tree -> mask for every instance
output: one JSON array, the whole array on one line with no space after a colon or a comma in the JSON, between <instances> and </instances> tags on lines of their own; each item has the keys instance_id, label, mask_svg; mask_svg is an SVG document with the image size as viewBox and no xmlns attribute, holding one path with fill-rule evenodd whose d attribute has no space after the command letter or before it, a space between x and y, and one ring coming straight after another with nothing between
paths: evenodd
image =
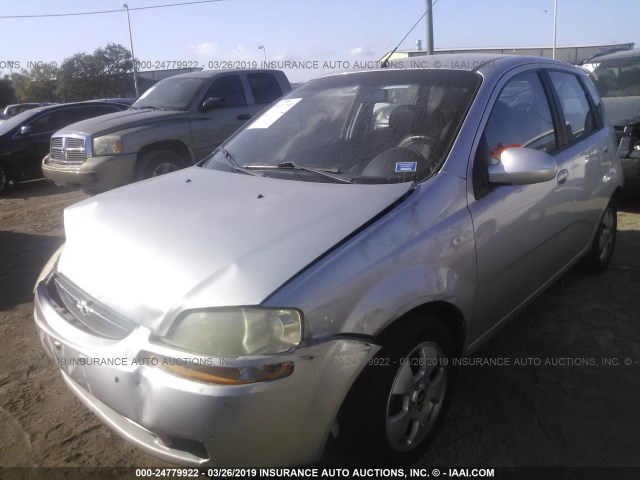
<instances>
[{"instance_id":1,"label":"tree","mask_svg":"<svg viewBox=\"0 0 640 480\"><path fill-rule=\"evenodd\" d=\"M98 92L100 89L99 82L100 67L93 56L85 53L78 53L64 60L60 68L57 92L60 98L65 102L78 101L96 98L100 96Z\"/></svg>"},{"instance_id":2,"label":"tree","mask_svg":"<svg viewBox=\"0 0 640 480\"><path fill-rule=\"evenodd\" d=\"M111 43L104 48L95 49L94 54L78 53L67 59L61 65L58 82L58 94L65 101L72 101L102 98L127 96L132 89L133 80L131 74L133 67L129 51L122 45Z\"/></svg>"},{"instance_id":3,"label":"tree","mask_svg":"<svg viewBox=\"0 0 640 480\"><path fill-rule=\"evenodd\" d=\"M5 106L17 102L16 93L13 85L8 75L4 75L4 77L0 81L0 106Z\"/></svg>"},{"instance_id":4,"label":"tree","mask_svg":"<svg viewBox=\"0 0 640 480\"><path fill-rule=\"evenodd\" d=\"M18 102L48 102L57 100L56 90L58 73L58 69L50 64L43 63L33 67L28 71L23 69L18 73L12 73L11 78Z\"/></svg>"}]
</instances>

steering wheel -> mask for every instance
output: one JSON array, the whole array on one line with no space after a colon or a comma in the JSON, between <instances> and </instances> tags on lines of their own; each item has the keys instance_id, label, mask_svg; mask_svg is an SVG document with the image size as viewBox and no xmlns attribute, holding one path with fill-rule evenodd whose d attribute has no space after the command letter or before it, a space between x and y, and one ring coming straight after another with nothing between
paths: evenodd
<instances>
[{"instance_id":1,"label":"steering wheel","mask_svg":"<svg viewBox=\"0 0 640 480\"><path fill-rule=\"evenodd\" d=\"M432 140L428 136L422 135L410 135L402 140L397 146L401 148L411 148L411 146L418 144L431 144Z\"/></svg>"}]
</instances>

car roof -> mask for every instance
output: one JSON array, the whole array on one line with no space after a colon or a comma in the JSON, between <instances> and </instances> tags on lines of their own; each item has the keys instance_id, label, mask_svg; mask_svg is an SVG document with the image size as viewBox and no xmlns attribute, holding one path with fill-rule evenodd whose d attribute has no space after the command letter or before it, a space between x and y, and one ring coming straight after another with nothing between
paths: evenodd
<instances>
[{"instance_id":1,"label":"car roof","mask_svg":"<svg viewBox=\"0 0 640 480\"><path fill-rule=\"evenodd\" d=\"M552 67L568 67L578 71L582 71L574 66L565 62L544 57L501 54L475 53L454 54L422 55L390 60L387 68L376 69L382 71L416 69L458 70L481 73L485 78L502 75L506 71L519 66L530 64ZM333 73L327 75L351 74L360 72L352 70L347 72Z\"/></svg>"},{"instance_id":2,"label":"car roof","mask_svg":"<svg viewBox=\"0 0 640 480\"><path fill-rule=\"evenodd\" d=\"M640 49L632 49L628 50L625 50L603 55L597 56L598 57L593 57L586 63L599 63L605 60L623 59L627 58L636 57L640 57Z\"/></svg>"},{"instance_id":3,"label":"car roof","mask_svg":"<svg viewBox=\"0 0 640 480\"><path fill-rule=\"evenodd\" d=\"M194 72L190 72L182 74L176 75L160 80L161 81L172 78L184 77L199 78L212 78L216 76L224 73L228 73L247 72L247 69L221 69L219 70L206 70ZM279 70L267 69L251 69L249 73L271 73L280 72Z\"/></svg>"},{"instance_id":4,"label":"car roof","mask_svg":"<svg viewBox=\"0 0 640 480\"><path fill-rule=\"evenodd\" d=\"M78 106L94 105L101 106L110 106L119 105L124 107L129 108L129 105L112 101L94 100L88 100L90 101L74 102L68 103L56 104L40 107L35 108L27 110L22 113L30 112L34 113L39 113L53 111Z\"/></svg>"}]
</instances>

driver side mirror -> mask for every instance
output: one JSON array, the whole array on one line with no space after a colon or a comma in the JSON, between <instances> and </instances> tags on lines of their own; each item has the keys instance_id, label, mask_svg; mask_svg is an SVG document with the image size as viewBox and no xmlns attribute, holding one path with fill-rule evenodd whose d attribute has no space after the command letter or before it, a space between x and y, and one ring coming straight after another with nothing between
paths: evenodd
<instances>
[{"instance_id":1,"label":"driver side mirror","mask_svg":"<svg viewBox=\"0 0 640 480\"><path fill-rule=\"evenodd\" d=\"M548 154L539 150L517 147L519 148L509 148L503 151L500 156L500 163L488 166L488 178L490 183L497 184L525 185L545 182L555 178L557 171L557 165L554 159Z\"/></svg>"},{"instance_id":2,"label":"driver side mirror","mask_svg":"<svg viewBox=\"0 0 640 480\"><path fill-rule=\"evenodd\" d=\"M20 135L26 136L31 134L32 132L32 127L27 125L23 125L20 130Z\"/></svg>"},{"instance_id":3,"label":"driver side mirror","mask_svg":"<svg viewBox=\"0 0 640 480\"><path fill-rule=\"evenodd\" d=\"M207 111L221 108L225 107L225 103L222 97L210 97L203 101L199 108L200 111Z\"/></svg>"}]
</instances>

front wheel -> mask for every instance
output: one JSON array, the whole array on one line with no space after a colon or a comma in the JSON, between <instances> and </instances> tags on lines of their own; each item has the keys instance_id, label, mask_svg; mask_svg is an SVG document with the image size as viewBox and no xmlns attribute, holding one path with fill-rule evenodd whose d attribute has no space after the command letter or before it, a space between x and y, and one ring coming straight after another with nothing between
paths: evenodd
<instances>
[{"instance_id":1,"label":"front wheel","mask_svg":"<svg viewBox=\"0 0 640 480\"><path fill-rule=\"evenodd\" d=\"M406 463L416 458L432 440L441 422L449 400L453 375L451 363L453 352L453 340L448 330L440 320L435 318L416 318L407 321L395 328L382 339L382 348L369 364L356 382L341 412L339 421L341 436L348 447L360 456L396 463Z\"/></svg>"},{"instance_id":2,"label":"front wheel","mask_svg":"<svg viewBox=\"0 0 640 480\"><path fill-rule=\"evenodd\" d=\"M182 157L176 152L169 150L154 150L144 154L141 160L141 167L138 176L139 180L158 176L178 170L184 167L186 163Z\"/></svg>"}]
</instances>

